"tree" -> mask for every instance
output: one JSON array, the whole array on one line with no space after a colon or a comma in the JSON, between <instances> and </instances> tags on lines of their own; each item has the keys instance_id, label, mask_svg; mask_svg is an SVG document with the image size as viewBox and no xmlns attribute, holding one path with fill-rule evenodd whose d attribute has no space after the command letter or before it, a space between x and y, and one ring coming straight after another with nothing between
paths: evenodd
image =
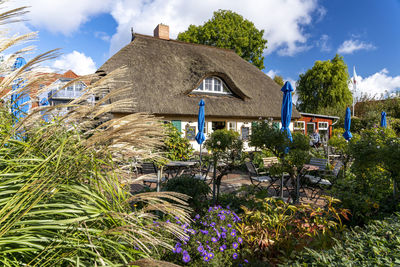
<instances>
[{"instance_id":1,"label":"tree","mask_svg":"<svg viewBox=\"0 0 400 267\"><path fill-rule=\"evenodd\" d=\"M251 21L245 19L240 15L228 10L217 10L211 19L201 26L190 25L187 31L183 32L178 35L178 40L186 42L209 45L219 47L221 48L234 49L237 54L260 69L264 68L263 62L264 58L262 55L265 48L267 48L267 40L263 39L264 30L258 30Z\"/></svg>"},{"instance_id":2,"label":"tree","mask_svg":"<svg viewBox=\"0 0 400 267\"><path fill-rule=\"evenodd\" d=\"M301 112L317 113L322 110L343 109L347 106L352 104L352 95L348 87L349 75L347 71L347 66L341 56L337 54L332 60L322 61L316 61L313 67L304 74L301 74L297 83L298 103L297 107Z\"/></svg>"},{"instance_id":3,"label":"tree","mask_svg":"<svg viewBox=\"0 0 400 267\"><path fill-rule=\"evenodd\" d=\"M276 75L275 75L273 79L279 86L283 86L284 84L284 82L282 76Z\"/></svg>"}]
</instances>

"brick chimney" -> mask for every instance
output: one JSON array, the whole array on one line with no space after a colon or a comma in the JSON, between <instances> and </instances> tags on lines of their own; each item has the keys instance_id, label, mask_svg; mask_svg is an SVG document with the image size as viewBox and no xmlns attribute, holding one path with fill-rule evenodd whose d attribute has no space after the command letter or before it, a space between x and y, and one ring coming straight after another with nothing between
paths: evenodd
<instances>
[{"instance_id":1,"label":"brick chimney","mask_svg":"<svg viewBox=\"0 0 400 267\"><path fill-rule=\"evenodd\" d=\"M154 37L156 37L162 39L169 40L169 26L167 25L162 24L158 24L156 28L154 30Z\"/></svg>"}]
</instances>

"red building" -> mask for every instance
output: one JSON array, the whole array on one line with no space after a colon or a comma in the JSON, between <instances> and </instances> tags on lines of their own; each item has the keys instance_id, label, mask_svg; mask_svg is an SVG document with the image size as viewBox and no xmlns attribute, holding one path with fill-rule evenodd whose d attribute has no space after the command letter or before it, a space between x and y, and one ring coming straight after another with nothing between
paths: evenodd
<instances>
[{"instance_id":1,"label":"red building","mask_svg":"<svg viewBox=\"0 0 400 267\"><path fill-rule=\"evenodd\" d=\"M319 133L323 143L327 141L332 135L332 126L337 123L340 117L335 116L331 116L318 114L304 113L300 112L301 118L294 121L293 130L295 132L300 132L306 135L311 135L316 129Z\"/></svg>"}]
</instances>

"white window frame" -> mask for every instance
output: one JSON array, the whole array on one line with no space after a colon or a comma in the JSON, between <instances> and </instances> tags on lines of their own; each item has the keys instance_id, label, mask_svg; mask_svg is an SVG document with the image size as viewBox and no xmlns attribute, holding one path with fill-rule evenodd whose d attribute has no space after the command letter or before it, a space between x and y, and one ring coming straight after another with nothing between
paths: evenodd
<instances>
[{"instance_id":1,"label":"white window frame","mask_svg":"<svg viewBox=\"0 0 400 267\"><path fill-rule=\"evenodd\" d=\"M237 122L233 121L228 121L227 126L228 130L232 130L236 131L237 129ZM230 127L231 122L233 124L233 128Z\"/></svg>"},{"instance_id":2,"label":"white window frame","mask_svg":"<svg viewBox=\"0 0 400 267\"><path fill-rule=\"evenodd\" d=\"M329 128L329 123L327 122L318 122L318 130L328 130ZM322 125L327 125L325 126L320 126Z\"/></svg>"},{"instance_id":3,"label":"white window frame","mask_svg":"<svg viewBox=\"0 0 400 267\"><path fill-rule=\"evenodd\" d=\"M303 121L295 121L293 124L293 129L295 130L299 130L304 132L305 130L305 122ZM295 125L298 124L302 124L302 127L295 127L299 125Z\"/></svg>"},{"instance_id":4,"label":"white window frame","mask_svg":"<svg viewBox=\"0 0 400 267\"><path fill-rule=\"evenodd\" d=\"M214 76L210 76L212 77L206 77L194 91L195 92L204 92L228 95L232 95L225 83L219 78ZM206 83L207 85L207 90L206 87Z\"/></svg>"}]
</instances>

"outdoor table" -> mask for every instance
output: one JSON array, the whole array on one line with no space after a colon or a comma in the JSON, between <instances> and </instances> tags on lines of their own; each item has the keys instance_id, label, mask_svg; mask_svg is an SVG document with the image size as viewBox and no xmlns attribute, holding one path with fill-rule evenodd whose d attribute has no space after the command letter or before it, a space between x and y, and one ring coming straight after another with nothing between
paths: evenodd
<instances>
[{"instance_id":1,"label":"outdoor table","mask_svg":"<svg viewBox=\"0 0 400 267\"><path fill-rule=\"evenodd\" d=\"M308 173L312 171L316 171L319 170L319 167L314 165L306 164L304 164L302 168L299 172L296 178L296 192L295 196L294 203L298 203L300 198L300 190L301 184L300 184L303 177Z\"/></svg>"},{"instance_id":2,"label":"outdoor table","mask_svg":"<svg viewBox=\"0 0 400 267\"><path fill-rule=\"evenodd\" d=\"M165 166L166 170L165 171L169 179L170 178L174 178L183 173L185 169L187 169L195 166L195 165L199 163L196 161L169 161Z\"/></svg>"}]
</instances>

